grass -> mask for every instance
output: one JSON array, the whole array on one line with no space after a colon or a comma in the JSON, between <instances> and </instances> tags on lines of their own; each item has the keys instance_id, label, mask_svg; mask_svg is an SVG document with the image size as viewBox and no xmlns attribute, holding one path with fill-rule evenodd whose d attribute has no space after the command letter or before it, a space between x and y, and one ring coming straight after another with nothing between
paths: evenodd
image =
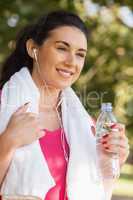
<instances>
[{"instance_id":1,"label":"grass","mask_svg":"<svg viewBox=\"0 0 133 200\"><path fill-rule=\"evenodd\" d=\"M119 179L116 184L115 189L113 193L114 195L121 196L132 197L133 199L133 165L125 164L122 169L120 178Z\"/></svg>"}]
</instances>

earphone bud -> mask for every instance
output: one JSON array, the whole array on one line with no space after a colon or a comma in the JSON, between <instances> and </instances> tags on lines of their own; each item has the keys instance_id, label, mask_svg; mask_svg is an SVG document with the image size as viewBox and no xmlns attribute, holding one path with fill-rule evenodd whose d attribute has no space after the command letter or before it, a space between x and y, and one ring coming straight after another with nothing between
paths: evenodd
<instances>
[{"instance_id":1,"label":"earphone bud","mask_svg":"<svg viewBox=\"0 0 133 200\"><path fill-rule=\"evenodd\" d=\"M35 49L33 49L34 57L37 63L37 49L33 48Z\"/></svg>"}]
</instances>

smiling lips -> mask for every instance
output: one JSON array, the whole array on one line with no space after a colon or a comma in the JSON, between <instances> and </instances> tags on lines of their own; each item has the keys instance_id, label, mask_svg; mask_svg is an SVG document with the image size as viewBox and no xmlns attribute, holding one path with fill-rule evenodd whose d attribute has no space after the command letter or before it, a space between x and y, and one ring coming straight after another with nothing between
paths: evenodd
<instances>
[{"instance_id":1,"label":"smiling lips","mask_svg":"<svg viewBox=\"0 0 133 200\"><path fill-rule=\"evenodd\" d=\"M70 77L75 73L71 71L70 70L62 69L56 69L61 76L65 78L68 78Z\"/></svg>"}]
</instances>

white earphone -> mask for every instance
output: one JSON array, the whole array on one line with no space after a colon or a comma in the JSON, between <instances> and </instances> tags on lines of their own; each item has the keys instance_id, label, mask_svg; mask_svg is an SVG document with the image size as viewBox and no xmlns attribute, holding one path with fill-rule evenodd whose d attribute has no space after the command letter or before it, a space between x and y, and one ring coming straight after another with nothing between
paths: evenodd
<instances>
[{"instance_id":1,"label":"white earphone","mask_svg":"<svg viewBox=\"0 0 133 200\"><path fill-rule=\"evenodd\" d=\"M34 57L37 63L37 49L33 48L35 49L33 49Z\"/></svg>"},{"instance_id":2,"label":"white earphone","mask_svg":"<svg viewBox=\"0 0 133 200\"><path fill-rule=\"evenodd\" d=\"M59 113L58 108L61 104L63 100L63 98L61 98L57 104L55 109L56 109L57 116L61 127L61 141L64 154L64 159L65 157L66 162L68 162L68 156L66 150L65 144L65 140L63 131L64 129L63 125L62 120ZM41 75L40 67L37 56L37 50L35 47L33 50L34 57L37 64L38 72L40 76L40 78L41 78L43 82L45 87L49 93L50 95L50 92L48 88L47 84L44 78L42 78L42 73Z\"/></svg>"}]
</instances>

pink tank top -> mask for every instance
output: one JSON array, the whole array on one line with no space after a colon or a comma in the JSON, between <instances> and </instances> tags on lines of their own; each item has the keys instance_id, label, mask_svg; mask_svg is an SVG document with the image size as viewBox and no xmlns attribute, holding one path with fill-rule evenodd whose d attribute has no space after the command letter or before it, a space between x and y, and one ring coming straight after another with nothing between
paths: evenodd
<instances>
[{"instance_id":1,"label":"pink tank top","mask_svg":"<svg viewBox=\"0 0 133 200\"><path fill-rule=\"evenodd\" d=\"M44 155L48 165L50 171L53 178L54 178L56 185L49 190L44 200L68 200L66 194L66 179L67 163L64 156L64 152L62 147L61 136L61 129L56 129L58 130L52 131L45 130L46 134L46 135L39 139L40 144L43 154ZM69 148L65 137L65 146L66 152L69 156Z\"/></svg>"}]
</instances>

